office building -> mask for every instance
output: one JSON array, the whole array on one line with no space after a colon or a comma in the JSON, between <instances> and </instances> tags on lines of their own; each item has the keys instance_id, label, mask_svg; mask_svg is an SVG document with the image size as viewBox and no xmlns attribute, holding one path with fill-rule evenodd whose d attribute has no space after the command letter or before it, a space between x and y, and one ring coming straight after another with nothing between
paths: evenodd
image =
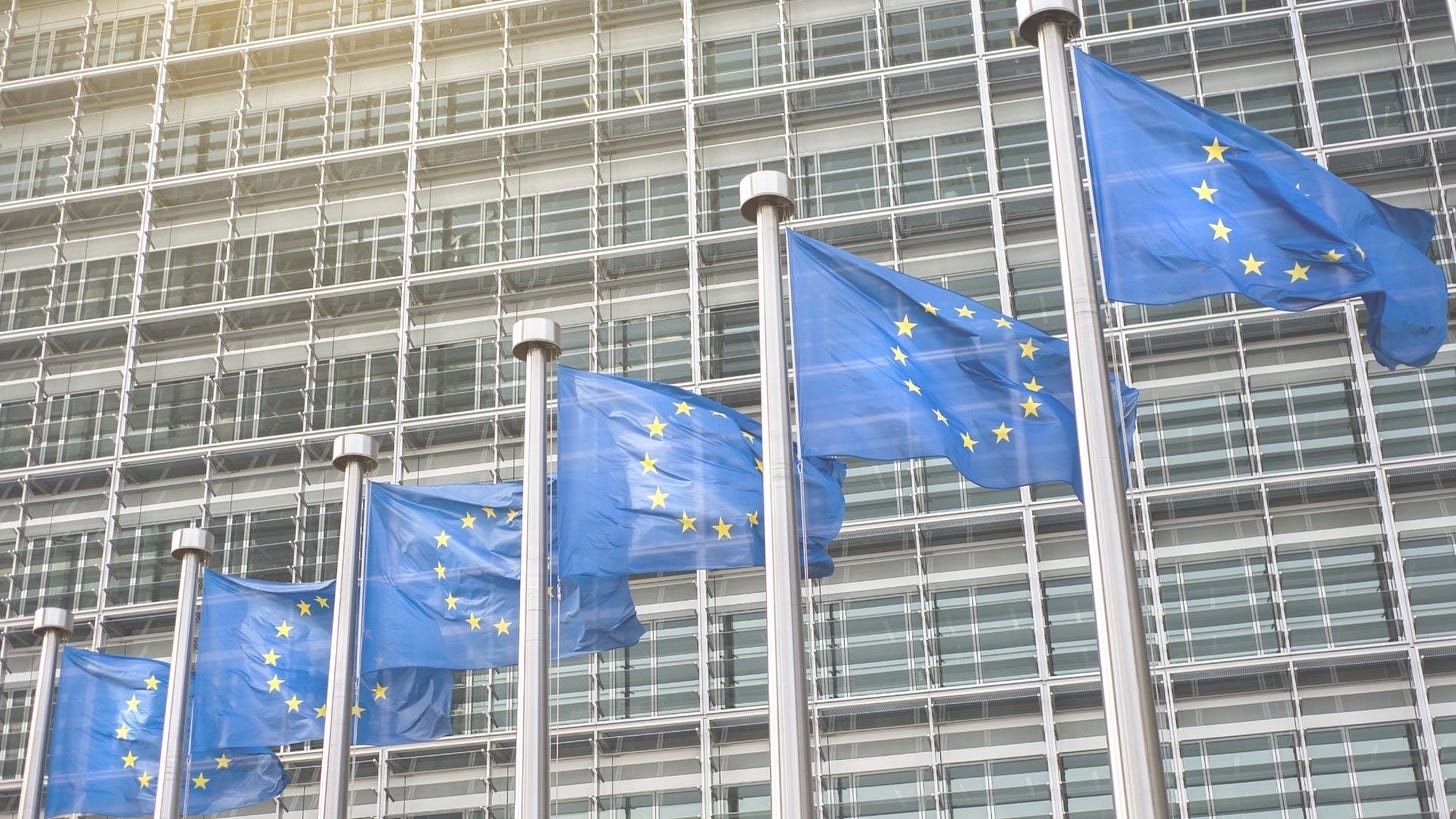
<instances>
[{"instance_id":1,"label":"office building","mask_svg":"<svg viewBox=\"0 0 1456 819\"><path fill-rule=\"evenodd\" d=\"M7 575L1 651L0 816L13 815L37 654L30 618L41 603L75 611L74 645L162 658L169 652L178 566L166 550L171 529L202 523L218 536L214 567L265 579L331 578L342 482L327 457L342 431L373 434L384 451L375 477L414 483L519 479L522 375L509 350L512 322L544 314L564 325L564 364L674 383L757 412L753 229L738 215L737 182L753 169L783 170L797 181L797 229L951 288L1056 333L1064 328L1037 55L1016 37L1013 0L164 0L9 0L0 55L0 555ZM1223 295L1158 309L1114 304L1107 333L1116 365L1142 392L1131 492L1144 564L1150 640L1172 798L1184 817L1450 817L1456 788L1456 347L1423 369L1384 370L1362 346L1363 307L1354 302L1283 314ZM995 492L969 486L943 461L851 465L837 571L806 594L818 798L827 817L1110 817L1083 510L1064 485ZM1456 10L1435 0L1086 0L1085 42L1095 54L1286 140L1385 201L1437 212L1436 259L1453 270L1451 202L1456 184ZM636 579L633 590L649 634L633 649L566 662L553 672L553 792L559 817L765 817L769 781L762 573L742 570ZM454 737L423 745L360 752L352 777L356 816L481 819L512 814L513 670L459 674ZM281 799L237 816L310 816L317 799L318 747L286 751L295 782Z\"/></svg>"}]
</instances>

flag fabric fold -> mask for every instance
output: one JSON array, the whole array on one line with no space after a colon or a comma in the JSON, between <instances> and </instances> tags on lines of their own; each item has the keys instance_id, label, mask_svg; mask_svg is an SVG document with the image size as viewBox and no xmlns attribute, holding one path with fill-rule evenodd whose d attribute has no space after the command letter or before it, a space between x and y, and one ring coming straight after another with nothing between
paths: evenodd
<instances>
[{"instance_id":1,"label":"flag fabric fold","mask_svg":"<svg viewBox=\"0 0 1456 819\"><path fill-rule=\"evenodd\" d=\"M670 385L558 367L558 537L564 574L601 576L764 565L761 425L741 413L699 395ZM844 517L843 464L830 459L808 458L802 471L805 478L803 518L807 525L807 576L820 578L832 573L834 564L824 549L838 533Z\"/></svg>"},{"instance_id":2,"label":"flag fabric fold","mask_svg":"<svg viewBox=\"0 0 1456 819\"><path fill-rule=\"evenodd\" d=\"M1425 255L1436 229L1432 214L1380 203L1274 137L1189 102L1073 48L1105 282L1109 299L1133 303L1166 304L1222 293L1238 293L1272 308L1296 311L1354 296L1362 296L1368 311L1367 340L1377 361L1388 367L1428 364L1447 337L1446 278Z\"/></svg>"},{"instance_id":3,"label":"flag fabric fold","mask_svg":"<svg viewBox=\"0 0 1456 819\"><path fill-rule=\"evenodd\" d=\"M62 653L48 759L45 815L50 816L83 813L128 816L152 815L154 809L167 687L170 677L169 664L155 660L97 653L68 647ZM271 799L281 793L289 781L278 758L257 743L229 746L216 742L216 738L193 731L187 780L183 784L183 807L188 816L231 810Z\"/></svg>"},{"instance_id":4,"label":"flag fabric fold","mask_svg":"<svg viewBox=\"0 0 1456 819\"><path fill-rule=\"evenodd\" d=\"M522 484L462 484L419 487L370 482L368 492L368 517L363 588L361 667L365 672L404 667L465 670L509 666L517 662ZM554 657L563 658L634 645L643 634L625 576L595 578L555 578L550 588L551 648Z\"/></svg>"},{"instance_id":5,"label":"flag fabric fold","mask_svg":"<svg viewBox=\"0 0 1456 819\"><path fill-rule=\"evenodd\" d=\"M787 232L796 391L802 449L813 456L850 456L882 461L921 457L947 457L968 480L986 488L1007 488L1054 481L1068 482L1082 495L1068 343L954 292L876 264L793 231ZM1120 404L1124 444L1132 440L1137 391L1114 378L1114 402Z\"/></svg>"},{"instance_id":6,"label":"flag fabric fold","mask_svg":"<svg viewBox=\"0 0 1456 819\"><path fill-rule=\"evenodd\" d=\"M274 746L322 738L330 661L334 582L284 583L234 577L208 570L204 574L195 677L192 692L194 732L217 737L225 746L239 743ZM355 707L355 745L389 745L426 740L448 735L453 675L439 670L402 668L360 675Z\"/></svg>"}]
</instances>

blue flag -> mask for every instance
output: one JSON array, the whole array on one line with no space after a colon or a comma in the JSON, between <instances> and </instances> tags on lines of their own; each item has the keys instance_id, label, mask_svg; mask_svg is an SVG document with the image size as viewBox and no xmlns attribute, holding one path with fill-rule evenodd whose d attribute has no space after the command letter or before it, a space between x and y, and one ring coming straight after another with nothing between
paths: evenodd
<instances>
[{"instance_id":1,"label":"blue flag","mask_svg":"<svg viewBox=\"0 0 1456 819\"><path fill-rule=\"evenodd\" d=\"M520 484L474 484L413 487L370 482L362 619L361 667L366 671L406 666L460 670L509 666L517 662L522 490ZM626 577L560 579L551 586L551 648L554 657L563 658L634 645L645 631L636 615Z\"/></svg>"},{"instance_id":2,"label":"blue flag","mask_svg":"<svg viewBox=\"0 0 1456 819\"><path fill-rule=\"evenodd\" d=\"M156 791L169 665L156 660L96 653L67 647L62 652L60 678L55 701L48 762L45 811L47 816L85 813L124 816L152 815ZM253 743L234 749L193 731L187 780L183 787L184 811L187 815L221 812L265 801L279 795L289 782L277 757Z\"/></svg>"},{"instance_id":3,"label":"blue flag","mask_svg":"<svg viewBox=\"0 0 1456 819\"><path fill-rule=\"evenodd\" d=\"M275 746L322 738L330 661L334 582L282 583L232 577L209 570L205 572L193 692L193 731L216 737L225 747L240 744ZM365 674L360 677L355 707L355 745L388 745L425 740L448 735L453 675L446 671L402 668Z\"/></svg>"},{"instance_id":4,"label":"blue flag","mask_svg":"<svg viewBox=\"0 0 1456 819\"><path fill-rule=\"evenodd\" d=\"M1081 495L1079 460L1067 343L963 296L790 231L788 237L795 375L802 446L806 453L884 460L939 456L948 458L968 480L987 488L1007 488L1053 481L1068 482ZM1131 441L1137 391L1118 382L1125 442Z\"/></svg>"},{"instance_id":5,"label":"blue flag","mask_svg":"<svg viewBox=\"0 0 1456 819\"><path fill-rule=\"evenodd\" d=\"M559 440L558 513L563 574L605 576L625 571L632 574L764 565L761 425L743 414L691 392L668 385L558 367ZM807 522L807 576L824 577L832 573L834 564L824 549L838 533L844 517L843 464L829 459L807 458L803 517Z\"/></svg>"},{"instance_id":6,"label":"blue flag","mask_svg":"<svg viewBox=\"0 0 1456 819\"><path fill-rule=\"evenodd\" d=\"M1275 138L1189 102L1073 49L1108 297L1141 304L1166 304L1221 293L1238 293L1267 306L1294 311L1357 295L1363 298L1369 313L1368 340L1376 360L1388 367L1428 364L1447 336L1446 280L1425 254L1434 234L1434 217L1423 211L1397 208L1378 202Z\"/></svg>"}]
</instances>

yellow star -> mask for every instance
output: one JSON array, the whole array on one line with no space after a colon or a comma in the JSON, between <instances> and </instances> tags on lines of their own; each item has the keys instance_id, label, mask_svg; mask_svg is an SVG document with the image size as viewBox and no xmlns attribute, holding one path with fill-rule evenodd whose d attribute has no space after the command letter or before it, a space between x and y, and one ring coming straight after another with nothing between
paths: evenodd
<instances>
[{"instance_id":1,"label":"yellow star","mask_svg":"<svg viewBox=\"0 0 1456 819\"><path fill-rule=\"evenodd\" d=\"M1345 254L1337 252L1334 248L1321 255L1323 255L1324 260L1331 262L1337 262L1344 258Z\"/></svg>"},{"instance_id":2,"label":"yellow star","mask_svg":"<svg viewBox=\"0 0 1456 819\"><path fill-rule=\"evenodd\" d=\"M733 524L725 522L723 518L720 516L717 524L711 527L717 532L717 539L731 539L731 529Z\"/></svg>"},{"instance_id":3,"label":"yellow star","mask_svg":"<svg viewBox=\"0 0 1456 819\"><path fill-rule=\"evenodd\" d=\"M939 409L932 409L933 412L937 420L944 424L948 425L948 420Z\"/></svg>"},{"instance_id":4,"label":"yellow star","mask_svg":"<svg viewBox=\"0 0 1456 819\"><path fill-rule=\"evenodd\" d=\"M1228 237L1232 229L1224 225L1221 218L1217 222L1208 225L1214 232L1214 240L1220 239L1228 243L1229 241Z\"/></svg>"},{"instance_id":5,"label":"yellow star","mask_svg":"<svg viewBox=\"0 0 1456 819\"><path fill-rule=\"evenodd\" d=\"M974 446L980 442L972 439L968 433L962 433L961 437L963 446L970 451L974 453Z\"/></svg>"},{"instance_id":6,"label":"yellow star","mask_svg":"<svg viewBox=\"0 0 1456 819\"><path fill-rule=\"evenodd\" d=\"M225 769L230 767L231 758L224 753L223 754L215 758L215 764L218 769Z\"/></svg>"},{"instance_id":7,"label":"yellow star","mask_svg":"<svg viewBox=\"0 0 1456 819\"><path fill-rule=\"evenodd\" d=\"M1255 259L1251 251L1247 258L1239 260L1244 265L1244 274L1247 275L1251 274L1262 275L1261 268L1265 261Z\"/></svg>"},{"instance_id":8,"label":"yellow star","mask_svg":"<svg viewBox=\"0 0 1456 819\"><path fill-rule=\"evenodd\" d=\"M1008 329L1012 328L1013 324L1003 316L997 318L994 323L996 327Z\"/></svg>"},{"instance_id":9,"label":"yellow star","mask_svg":"<svg viewBox=\"0 0 1456 819\"><path fill-rule=\"evenodd\" d=\"M296 604L300 612L301 616L311 616L311 605L305 601L298 601Z\"/></svg>"},{"instance_id":10,"label":"yellow star","mask_svg":"<svg viewBox=\"0 0 1456 819\"><path fill-rule=\"evenodd\" d=\"M682 527L681 532L696 531L695 524L696 518L690 516L684 511L678 521Z\"/></svg>"},{"instance_id":11,"label":"yellow star","mask_svg":"<svg viewBox=\"0 0 1456 819\"><path fill-rule=\"evenodd\" d=\"M660 438L664 437L664 432L666 427L666 423L661 421L658 416L654 416L653 421L645 425L649 432L649 437L656 437Z\"/></svg>"},{"instance_id":12,"label":"yellow star","mask_svg":"<svg viewBox=\"0 0 1456 819\"><path fill-rule=\"evenodd\" d=\"M653 509L665 506L665 500L669 497L669 493L664 493L659 486L654 494L649 496L649 498L652 502L651 508Z\"/></svg>"},{"instance_id":13,"label":"yellow star","mask_svg":"<svg viewBox=\"0 0 1456 819\"><path fill-rule=\"evenodd\" d=\"M900 347L896 346L892 348L895 361L904 366L908 360L908 356L903 351Z\"/></svg>"},{"instance_id":14,"label":"yellow star","mask_svg":"<svg viewBox=\"0 0 1456 819\"><path fill-rule=\"evenodd\" d=\"M434 539L438 549L447 547L451 536L449 535L442 530Z\"/></svg>"},{"instance_id":15,"label":"yellow star","mask_svg":"<svg viewBox=\"0 0 1456 819\"><path fill-rule=\"evenodd\" d=\"M281 656L273 650L271 648L264 654L261 656L266 665L277 666L277 661Z\"/></svg>"},{"instance_id":16,"label":"yellow star","mask_svg":"<svg viewBox=\"0 0 1456 819\"><path fill-rule=\"evenodd\" d=\"M1200 201L1204 201L1213 202L1213 194L1217 192L1217 189L1209 187L1204 179L1199 186L1191 188L1197 194Z\"/></svg>"},{"instance_id":17,"label":"yellow star","mask_svg":"<svg viewBox=\"0 0 1456 819\"><path fill-rule=\"evenodd\" d=\"M761 459L755 456L755 462L756 470L761 473L763 472L763 463Z\"/></svg>"},{"instance_id":18,"label":"yellow star","mask_svg":"<svg viewBox=\"0 0 1456 819\"><path fill-rule=\"evenodd\" d=\"M150 787L152 776L150 773L144 772L137 778L141 788L145 789Z\"/></svg>"},{"instance_id":19,"label":"yellow star","mask_svg":"<svg viewBox=\"0 0 1456 819\"><path fill-rule=\"evenodd\" d=\"M124 764L124 768L134 768L136 762L139 758L128 749L128 751L126 755L121 758Z\"/></svg>"},{"instance_id":20,"label":"yellow star","mask_svg":"<svg viewBox=\"0 0 1456 819\"><path fill-rule=\"evenodd\" d=\"M507 516L506 523L511 523L515 521L520 514L520 510L512 509L507 508Z\"/></svg>"},{"instance_id":21,"label":"yellow star","mask_svg":"<svg viewBox=\"0 0 1456 819\"><path fill-rule=\"evenodd\" d=\"M447 606L447 610L456 610L456 608L459 598L454 596L453 593L447 592L447 595L445 599Z\"/></svg>"},{"instance_id":22,"label":"yellow star","mask_svg":"<svg viewBox=\"0 0 1456 819\"><path fill-rule=\"evenodd\" d=\"M996 441L997 443L1005 441L1009 441L1009 436L1012 429L1008 427L1003 421L999 427L992 430L997 436Z\"/></svg>"},{"instance_id":23,"label":"yellow star","mask_svg":"<svg viewBox=\"0 0 1456 819\"><path fill-rule=\"evenodd\" d=\"M921 303L922 308L928 313L932 315L938 315L938 308L937 308L928 302L924 302L926 303Z\"/></svg>"},{"instance_id":24,"label":"yellow star","mask_svg":"<svg viewBox=\"0 0 1456 819\"><path fill-rule=\"evenodd\" d=\"M903 380L903 382L911 393L917 394L921 394L921 389L910 379Z\"/></svg>"},{"instance_id":25,"label":"yellow star","mask_svg":"<svg viewBox=\"0 0 1456 819\"><path fill-rule=\"evenodd\" d=\"M643 469L643 474L647 474L649 472L656 472L655 465L657 461L651 457L649 453L644 453L644 458L639 462Z\"/></svg>"},{"instance_id":26,"label":"yellow star","mask_svg":"<svg viewBox=\"0 0 1456 819\"><path fill-rule=\"evenodd\" d=\"M302 702L295 694L289 699L284 702L288 707L288 712L297 712Z\"/></svg>"},{"instance_id":27,"label":"yellow star","mask_svg":"<svg viewBox=\"0 0 1456 819\"><path fill-rule=\"evenodd\" d=\"M974 312L965 305L956 308L957 315L963 317L970 318L974 318Z\"/></svg>"},{"instance_id":28,"label":"yellow star","mask_svg":"<svg viewBox=\"0 0 1456 819\"><path fill-rule=\"evenodd\" d=\"M685 401L681 401L674 404L675 410L675 415L680 414L690 415L693 407Z\"/></svg>"},{"instance_id":29,"label":"yellow star","mask_svg":"<svg viewBox=\"0 0 1456 819\"><path fill-rule=\"evenodd\" d=\"M1304 280L1308 281L1307 274L1310 268L1295 262L1293 268L1283 271L1290 276L1292 282L1298 280Z\"/></svg>"},{"instance_id":30,"label":"yellow star","mask_svg":"<svg viewBox=\"0 0 1456 819\"><path fill-rule=\"evenodd\" d=\"M377 683L371 690L374 696L375 701L383 700L387 698L387 686Z\"/></svg>"},{"instance_id":31,"label":"yellow star","mask_svg":"<svg viewBox=\"0 0 1456 819\"><path fill-rule=\"evenodd\" d=\"M199 774L191 780L195 789L205 789L210 780L205 777L205 774L199 772Z\"/></svg>"},{"instance_id":32,"label":"yellow star","mask_svg":"<svg viewBox=\"0 0 1456 819\"><path fill-rule=\"evenodd\" d=\"M486 517L492 519L497 516L496 510L494 508L486 507L482 507L482 511L485 513Z\"/></svg>"},{"instance_id":33,"label":"yellow star","mask_svg":"<svg viewBox=\"0 0 1456 819\"><path fill-rule=\"evenodd\" d=\"M1231 146L1221 145L1216 137L1215 137L1211 145L1202 146L1207 153L1206 162L1215 160L1227 163L1223 156L1224 152Z\"/></svg>"},{"instance_id":34,"label":"yellow star","mask_svg":"<svg viewBox=\"0 0 1456 819\"><path fill-rule=\"evenodd\" d=\"M462 528L474 528L476 518L471 514L467 512L461 519Z\"/></svg>"},{"instance_id":35,"label":"yellow star","mask_svg":"<svg viewBox=\"0 0 1456 819\"><path fill-rule=\"evenodd\" d=\"M284 620L276 628L276 636L284 638L290 637L293 627Z\"/></svg>"},{"instance_id":36,"label":"yellow star","mask_svg":"<svg viewBox=\"0 0 1456 819\"><path fill-rule=\"evenodd\" d=\"M270 679L266 681L269 687L269 693L279 691L284 681L276 674Z\"/></svg>"},{"instance_id":37,"label":"yellow star","mask_svg":"<svg viewBox=\"0 0 1456 819\"><path fill-rule=\"evenodd\" d=\"M1039 350L1034 344L1034 339L1028 339L1027 341L1019 344L1021 352L1021 357L1030 359L1034 361L1034 353Z\"/></svg>"},{"instance_id":38,"label":"yellow star","mask_svg":"<svg viewBox=\"0 0 1456 819\"><path fill-rule=\"evenodd\" d=\"M754 436L750 432L746 431L741 431L741 436L746 440L750 441L750 442L754 440Z\"/></svg>"},{"instance_id":39,"label":"yellow star","mask_svg":"<svg viewBox=\"0 0 1456 819\"><path fill-rule=\"evenodd\" d=\"M1044 387L1038 383L1034 377L1028 382L1023 382L1023 386L1033 392L1040 392Z\"/></svg>"},{"instance_id":40,"label":"yellow star","mask_svg":"<svg viewBox=\"0 0 1456 819\"><path fill-rule=\"evenodd\" d=\"M153 675L150 675L144 682L147 690L158 690L160 680Z\"/></svg>"},{"instance_id":41,"label":"yellow star","mask_svg":"<svg viewBox=\"0 0 1456 819\"><path fill-rule=\"evenodd\" d=\"M327 599L321 596L316 596L314 599L317 604L322 608L325 609L329 608L329 603Z\"/></svg>"},{"instance_id":42,"label":"yellow star","mask_svg":"<svg viewBox=\"0 0 1456 819\"><path fill-rule=\"evenodd\" d=\"M437 562L437 564L434 568L435 573L437 574L437 578L442 580L446 578L447 567L441 562Z\"/></svg>"},{"instance_id":43,"label":"yellow star","mask_svg":"<svg viewBox=\"0 0 1456 819\"><path fill-rule=\"evenodd\" d=\"M115 738L125 740L130 738L131 727L127 725L120 725L115 732Z\"/></svg>"},{"instance_id":44,"label":"yellow star","mask_svg":"<svg viewBox=\"0 0 1456 819\"><path fill-rule=\"evenodd\" d=\"M497 636L509 634L510 623L502 617L499 621L493 624L497 631Z\"/></svg>"},{"instance_id":45,"label":"yellow star","mask_svg":"<svg viewBox=\"0 0 1456 819\"><path fill-rule=\"evenodd\" d=\"M125 703L127 706L127 712L137 712L140 700L134 693Z\"/></svg>"},{"instance_id":46,"label":"yellow star","mask_svg":"<svg viewBox=\"0 0 1456 819\"><path fill-rule=\"evenodd\" d=\"M479 617L472 612L471 612L466 620L469 625L471 630L479 630L481 621Z\"/></svg>"},{"instance_id":47,"label":"yellow star","mask_svg":"<svg viewBox=\"0 0 1456 819\"><path fill-rule=\"evenodd\" d=\"M1362 260L1366 259L1366 253L1359 244L1354 244L1353 248Z\"/></svg>"},{"instance_id":48,"label":"yellow star","mask_svg":"<svg viewBox=\"0 0 1456 819\"><path fill-rule=\"evenodd\" d=\"M753 512L747 513L746 517L749 525L752 526L759 526L759 513L755 511Z\"/></svg>"},{"instance_id":49,"label":"yellow star","mask_svg":"<svg viewBox=\"0 0 1456 819\"><path fill-rule=\"evenodd\" d=\"M326 717L327 713L327 704L315 707L316 718L322 718Z\"/></svg>"},{"instance_id":50,"label":"yellow star","mask_svg":"<svg viewBox=\"0 0 1456 819\"><path fill-rule=\"evenodd\" d=\"M366 710L363 706L357 704L351 705L351 715L356 718L362 717Z\"/></svg>"},{"instance_id":51,"label":"yellow star","mask_svg":"<svg viewBox=\"0 0 1456 819\"><path fill-rule=\"evenodd\" d=\"M913 337L913 328L919 325L909 321L907 314L903 319L894 323L898 330L897 335L903 335Z\"/></svg>"},{"instance_id":52,"label":"yellow star","mask_svg":"<svg viewBox=\"0 0 1456 819\"><path fill-rule=\"evenodd\" d=\"M1039 417L1038 409L1042 404L1039 402L1035 401L1034 397L1029 396L1027 400L1019 405L1024 409L1024 417L1036 416Z\"/></svg>"}]
</instances>

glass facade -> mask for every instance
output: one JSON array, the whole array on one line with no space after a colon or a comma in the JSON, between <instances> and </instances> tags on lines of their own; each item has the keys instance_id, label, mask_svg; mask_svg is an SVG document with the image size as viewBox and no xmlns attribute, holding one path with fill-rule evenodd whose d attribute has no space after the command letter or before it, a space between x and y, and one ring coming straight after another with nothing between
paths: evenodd
<instances>
[{"instance_id":1,"label":"glass facade","mask_svg":"<svg viewBox=\"0 0 1456 819\"><path fill-rule=\"evenodd\" d=\"M758 365L752 228L737 215L737 181L753 169L784 170L798 183L798 229L1062 333L1064 328L1036 53L1016 38L1013 0L12 0L0 13L0 551L6 590L0 616L0 818L14 815L37 651L30 618L40 604L75 610L75 645L155 658L168 654L178 569L166 550L171 529L203 524L218 536L217 567L271 580L332 577L342 480L326 459L337 433L367 432L383 444L377 477L414 484L520 478L522 374L509 349L513 321L546 314L564 325L564 364L678 384L756 413ZM1456 345L1421 370L1384 371L1363 348L1364 306L1349 302L1286 315L1220 296L1165 307L1111 306L1108 337L1116 367L1143 392L1131 488L1169 794L1179 817L1450 817L1456 789ZM1111 817L1087 549L1079 503L1063 485L994 492L969 485L942 462L851 463L836 575L809 586L805 611L818 799L824 817ZM1385 200L1438 214L1433 255L1456 281L1456 45L1450 4L1433 0L1085 0L1087 47L1101 57L1275 135ZM552 671L554 815L568 817L769 816L763 577L755 570L637 578L632 585L648 635L634 648L563 663ZM351 774L355 816L477 819L512 815L515 673L504 668L457 675L453 737L424 745L362 751ZM235 816L310 816L318 797L317 745L285 749L294 782L281 799Z\"/></svg>"}]
</instances>

